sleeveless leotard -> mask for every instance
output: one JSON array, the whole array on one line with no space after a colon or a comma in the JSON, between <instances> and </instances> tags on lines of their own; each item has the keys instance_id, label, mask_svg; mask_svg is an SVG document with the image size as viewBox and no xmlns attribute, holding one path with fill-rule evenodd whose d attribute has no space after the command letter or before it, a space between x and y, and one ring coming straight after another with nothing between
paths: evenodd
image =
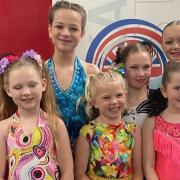
<instances>
[{"instance_id":1,"label":"sleeveless leotard","mask_svg":"<svg viewBox=\"0 0 180 180\"><path fill-rule=\"evenodd\" d=\"M180 178L180 123L172 123L168 122L160 116L155 117L155 124L153 132L154 147L156 154L156 160L155 165L157 174L159 178L159 180L179 180Z\"/></svg>"},{"instance_id":2,"label":"sleeveless leotard","mask_svg":"<svg viewBox=\"0 0 180 180\"><path fill-rule=\"evenodd\" d=\"M59 175L60 175L56 161L54 160L56 156L53 139L51 132L44 117L46 116L42 111L37 123L37 127L34 129L32 133L28 133L24 132L21 126L19 114L15 113L12 117L12 121L11 123L7 140L8 157L9 167L9 180L37 180L35 179L42 180L46 179L50 180L59 179Z\"/></svg>"},{"instance_id":3,"label":"sleeveless leotard","mask_svg":"<svg viewBox=\"0 0 180 180\"><path fill-rule=\"evenodd\" d=\"M57 76L55 72L53 60L51 59L48 60L48 68L53 89L55 94L56 100L56 102L59 108L61 118L63 119L67 128L70 139L71 146L74 152L75 143L79 135L80 128L86 123L87 117L86 117L84 105L80 104L77 109L77 101L80 97L84 96L85 85L86 79L86 75L82 65L81 64L80 59L76 58L74 66L74 71L72 81L68 89L65 91L61 88L57 80Z\"/></svg>"}]
</instances>

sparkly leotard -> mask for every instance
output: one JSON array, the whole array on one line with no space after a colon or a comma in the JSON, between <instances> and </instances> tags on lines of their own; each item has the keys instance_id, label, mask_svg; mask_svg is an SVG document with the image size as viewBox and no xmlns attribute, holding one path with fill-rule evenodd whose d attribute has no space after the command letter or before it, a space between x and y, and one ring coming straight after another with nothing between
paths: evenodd
<instances>
[{"instance_id":1,"label":"sparkly leotard","mask_svg":"<svg viewBox=\"0 0 180 180\"><path fill-rule=\"evenodd\" d=\"M9 175L8 179L11 180L37 180L35 179L42 180L46 179L50 180L59 179L59 175L60 175L56 161L54 160L56 156L53 139L53 137L45 119L45 113L41 112L41 114L38 120L37 126L32 133L28 133L24 132L21 126L19 114L15 113L12 117L12 121L11 123L7 140L8 157L9 167Z\"/></svg>"},{"instance_id":2,"label":"sparkly leotard","mask_svg":"<svg viewBox=\"0 0 180 180\"><path fill-rule=\"evenodd\" d=\"M155 119L155 124L153 132L153 143L156 155L156 159L155 164L156 172L158 176L159 180L179 180L180 178L180 123L171 123L167 121L162 117L160 116L156 116Z\"/></svg>"},{"instance_id":3,"label":"sparkly leotard","mask_svg":"<svg viewBox=\"0 0 180 180\"><path fill-rule=\"evenodd\" d=\"M86 117L84 105L80 104L77 109L77 101L80 97L84 96L84 92L86 79L86 75L82 65L80 61L77 57L75 60L74 67L74 71L72 81L68 89L64 91L60 86L58 82L57 77L58 76L55 72L54 64L52 59L48 59L48 68L53 89L55 94L56 100L56 102L59 108L61 115L61 117L64 121L67 128L70 139L72 149L74 150L75 145L77 138L78 138L80 129L86 122L87 117Z\"/></svg>"}]
</instances>

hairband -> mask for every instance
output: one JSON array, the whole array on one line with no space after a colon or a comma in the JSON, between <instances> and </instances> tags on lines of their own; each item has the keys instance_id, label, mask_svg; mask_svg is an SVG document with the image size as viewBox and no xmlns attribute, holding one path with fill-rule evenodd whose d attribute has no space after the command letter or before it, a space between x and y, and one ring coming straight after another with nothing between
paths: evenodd
<instances>
[{"instance_id":1,"label":"hairband","mask_svg":"<svg viewBox=\"0 0 180 180\"><path fill-rule=\"evenodd\" d=\"M0 59L0 74L3 74L8 66L8 65L17 60L18 60L18 57L13 55L8 55L10 56L6 56ZM37 62L40 66L41 67L42 67L42 63L41 56L36 52L32 49L31 50L27 50L23 53L21 57L25 57L33 59L37 61Z\"/></svg>"}]
</instances>

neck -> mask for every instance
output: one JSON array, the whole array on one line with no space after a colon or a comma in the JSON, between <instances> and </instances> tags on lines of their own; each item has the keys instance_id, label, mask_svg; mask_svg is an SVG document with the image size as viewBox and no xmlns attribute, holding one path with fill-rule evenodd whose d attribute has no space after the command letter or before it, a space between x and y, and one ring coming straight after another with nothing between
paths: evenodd
<instances>
[{"instance_id":1,"label":"neck","mask_svg":"<svg viewBox=\"0 0 180 180\"><path fill-rule=\"evenodd\" d=\"M146 99L147 99L148 94L148 90L146 86L145 88L145 86L139 89L134 88L130 86L128 88L128 99L127 97L128 105L129 107L133 107L138 105Z\"/></svg>"},{"instance_id":2,"label":"neck","mask_svg":"<svg viewBox=\"0 0 180 180\"><path fill-rule=\"evenodd\" d=\"M60 66L68 66L74 64L75 56L74 51L73 53L71 52L72 53L68 52L62 52L55 50L53 57L53 58L55 65Z\"/></svg>"},{"instance_id":3,"label":"neck","mask_svg":"<svg viewBox=\"0 0 180 180\"><path fill-rule=\"evenodd\" d=\"M18 112L21 118L21 119L28 120L33 120L34 118L36 121L39 116L40 112L40 108L36 109L28 110L29 111L18 108Z\"/></svg>"},{"instance_id":4,"label":"neck","mask_svg":"<svg viewBox=\"0 0 180 180\"><path fill-rule=\"evenodd\" d=\"M180 123L179 116L179 109L175 109L168 106L161 114L161 116L162 116L166 119L171 122Z\"/></svg>"},{"instance_id":5,"label":"neck","mask_svg":"<svg viewBox=\"0 0 180 180\"><path fill-rule=\"evenodd\" d=\"M120 115L118 118L112 119L114 118L109 119L109 118L102 116L104 115L99 115L99 117L97 119L98 122L108 124L115 125L120 123L121 121L122 123L122 118Z\"/></svg>"}]
</instances>

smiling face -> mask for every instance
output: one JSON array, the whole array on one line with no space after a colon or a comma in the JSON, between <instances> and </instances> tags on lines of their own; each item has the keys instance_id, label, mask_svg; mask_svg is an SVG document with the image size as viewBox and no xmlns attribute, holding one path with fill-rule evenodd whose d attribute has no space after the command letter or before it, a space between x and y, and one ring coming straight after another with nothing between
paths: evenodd
<instances>
[{"instance_id":1,"label":"smiling face","mask_svg":"<svg viewBox=\"0 0 180 180\"><path fill-rule=\"evenodd\" d=\"M126 78L128 85L129 86L137 89L144 88L145 85L146 87L149 82L149 79L151 75L151 60L150 55L146 52L139 51L139 52L134 53L130 53L127 58L125 64L126 74Z\"/></svg>"},{"instance_id":2,"label":"smiling face","mask_svg":"<svg viewBox=\"0 0 180 180\"><path fill-rule=\"evenodd\" d=\"M77 46L79 42L82 38L84 34L84 31L82 31L82 18L80 14L80 13L70 9L60 9L54 12L54 18L51 25L49 25L49 37L51 38L52 42L57 50L65 52L70 51L70 52L74 51L75 47Z\"/></svg>"},{"instance_id":3,"label":"smiling face","mask_svg":"<svg viewBox=\"0 0 180 180\"><path fill-rule=\"evenodd\" d=\"M31 66L23 66L18 69L16 69L12 70L9 74L8 83L9 84L5 85L5 89L8 95L12 98L14 102L18 107L18 109L29 110L34 110L38 108L40 108L40 104L42 96L42 93L45 91L46 87L46 81L41 79L40 76L36 70Z\"/></svg>"},{"instance_id":4,"label":"smiling face","mask_svg":"<svg viewBox=\"0 0 180 180\"><path fill-rule=\"evenodd\" d=\"M170 26L169 26L164 30L162 38L162 47L163 51L168 59L169 60L171 60L180 61L180 25L172 25Z\"/></svg>"},{"instance_id":5,"label":"smiling face","mask_svg":"<svg viewBox=\"0 0 180 180\"><path fill-rule=\"evenodd\" d=\"M121 115L125 108L126 102L126 92L122 84L118 82L108 82L104 83L100 83L95 86L96 92L96 94L93 101L94 101L94 107L99 110L100 118L106 121L119 122L117 121L121 120Z\"/></svg>"}]
</instances>

